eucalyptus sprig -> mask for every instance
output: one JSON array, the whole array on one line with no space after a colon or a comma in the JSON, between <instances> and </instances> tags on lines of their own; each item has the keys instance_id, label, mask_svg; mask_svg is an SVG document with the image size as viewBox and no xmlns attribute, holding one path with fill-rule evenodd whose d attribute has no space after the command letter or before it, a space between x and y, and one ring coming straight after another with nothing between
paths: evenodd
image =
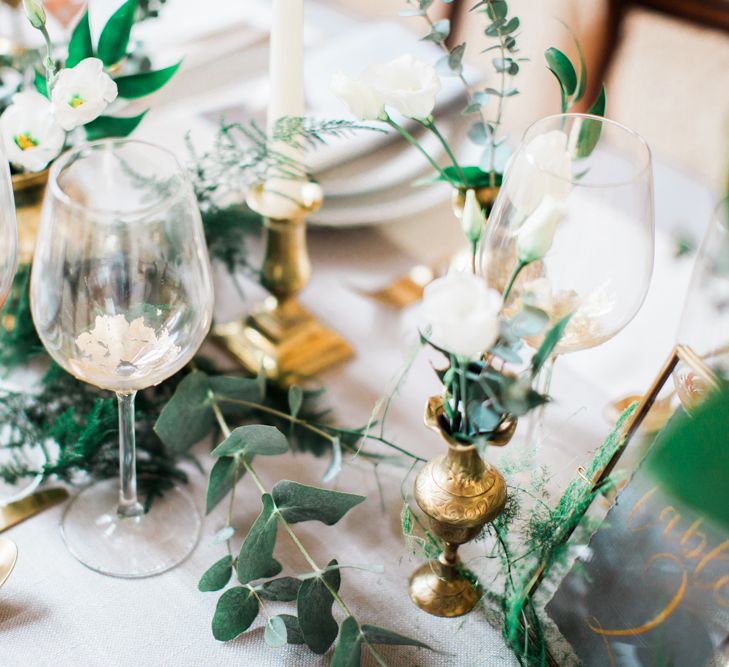
<instances>
[{"instance_id":1,"label":"eucalyptus sprig","mask_svg":"<svg viewBox=\"0 0 729 667\"><path fill-rule=\"evenodd\" d=\"M212 622L213 636L222 641L229 641L249 629L261 611L267 619L263 638L272 646L304 643L315 653L323 654L336 642L332 665L358 665L363 646L380 666L386 664L376 647L380 644L403 645L428 648L425 644L387 629L359 623L340 593L341 570L350 567L365 569L369 567L345 565L332 558L325 567L317 563L292 526L300 522L317 521L330 527L364 500L363 496L310 486L287 480L278 481L270 490L264 485L253 464L255 456L277 456L289 452L289 443L283 431L271 425L250 424L231 429L227 419L238 416L241 407L264 412L291 425L307 430L332 445L333 459L326 477L333 477L332 470L341 458L340 443L347 435L346 445L352 447L352 432L314 424L299 418L303 393L300 389L288 390L289 413L259 404L264 379L215 377L196 371L185 379L160 416L155 429L163 440L198 439L217 425L224 439L212 452L215 461L208 484L206 510L210 511L228 496L228 521L215 540L226 544L227 554L213 564L201 577L198 589L207 592L224 590L234 575L238 583L224 591L218 600ZM231 524L237 484L244 475L250 479L261 494L262 508L235 556L232 546L236 528ZM311 568L308 572L279 577L283 568L273 557L279 525ZM296 602L297 615L270 613L266 606L267 601ZM336 603L346 618L340 626L331 612Z\"/></svg>"}]
</instances>

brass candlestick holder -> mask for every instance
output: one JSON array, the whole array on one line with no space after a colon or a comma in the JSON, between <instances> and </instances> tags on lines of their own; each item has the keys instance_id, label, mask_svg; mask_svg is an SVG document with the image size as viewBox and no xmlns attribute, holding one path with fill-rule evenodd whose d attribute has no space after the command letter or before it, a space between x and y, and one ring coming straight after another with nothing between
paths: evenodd
<instances>
[{"instance_id":1,"label":"brass candlestick holder","mask_svg":"<svg viewBox=\"0 0 729 667\"><path fill-rule=\"evenodd\" d=\"M265 250L262 271L262 284L272 295L254 309L245 320L216 325L213 330L214 339L252 373L262 371L272 379L289 382L312 375L325 368L350 358L353 354L351 346L339 335L325 326L311 313L298 303L295 297L309 281L311 269L306 242L306 216L319 208L322 201L322 189L315 183L304 182L297 184L298 192L289 200L265 190L263 185L253 188L246 199L249 207L264 216Z\"/></svg>"},{"instance_id":2,"label":"brass candlestick holder","mask_svg":"<svg viewBox=\"0 0 729 667\"><path fill-rule=\"evenodd\" d=\"M414 488L416 502L429 519L431 531L444 542L445 547L439 558L424 564L411 575L409 583L410 596L417 606L431 614L443 617L454 617L469 613L482 596L473 576L460 566L457 555L458 548L478 535L485 524L497 518L505 506L507 494L504 478L496 468L483 460L474 447L456 442L445 430L442 398L430 397L426 407L425 424L444 438L448 448L447 453L429 461L416 477ZM491 445L502 446L510 442L516 427L516 419L508 419L491 441Z\"/></svg>"}]
</instances>

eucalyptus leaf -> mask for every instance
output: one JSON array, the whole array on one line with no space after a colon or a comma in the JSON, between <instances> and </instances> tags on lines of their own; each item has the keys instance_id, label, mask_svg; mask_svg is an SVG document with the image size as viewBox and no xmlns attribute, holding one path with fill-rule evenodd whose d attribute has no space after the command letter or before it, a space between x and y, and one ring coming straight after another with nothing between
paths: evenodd
<instances>
[{"instance_id":1,"label":"eucalyptus leaf","mask_svg":"<svg viewBox=\"0 0 729 667\"><path fill-rule=\"evenodd\" d=\"M287 643L287 628L283 619L279 616L274 616L269 619L265 627L264 634L264 641L270 646L276 648L283 646Z\"/></svg>"},{"instance_id":2,"label":"eucalyptus leaf","mask_svg":"<svg viewBox=\"0 0 729 667\"><path fill-rule=\"evenodd\" d=\"M519 67L517 63L514 59L510 58L505 58L497 57L492 60L492 64L497 72L504 72L510 75L516 75L519 71Z\"/></svg>"},{"instance_id":3,"label":"eucalyptus leaf","mask_svg":"<svg viewBox=\"0 0 729 667\"><path fill-rule=\"evenodd\" d=\"M233 430L229 436L212 451L212 457L219 457L241 455L251 456L256 454L270 456L279 455L288 452L288 442L285 436L276 427L259 424L240 426Z\"/></svg>"},{"instance_id":4,"label":"eucalyptus leaf","mask_svg":"<svg viewBox=\"0 0 729 667\"><path fill-rule=\"evenodd\" d=\"M302 388L298 385L293 384L288 391L288 400L289 410L292 417L296 418L298 415L302 406L304 393Z\"/></svg>"},{"instance_id":5,"label":"eucalyptus leaf","mask_svg":"<svg viewBox=\"0 0 729 667\"><path fill-rule=\"evenodd\" d=\"M359 667L361 658L361 649L362 635L357 621L351 615L342 622L336 647L332 658L331 667Z\"/></svg>"},{"instance_id":6,"label":"eucalyptus leaf","mask_svg":"<svg viewBox=\"0 0 729 667\"><path fill-rule=\"evenodd\" d=\"M366 498L363 496L314 487L287 480L281 480L272 488L272 495L279 512L288 523L295 523L312 520L319 521L327 525L333 525L338 521L353 507L361 503Z\"/></svg>"},{"instance_id":7,"label":"eucalyptus leaf","mask_svg":"<svg viewBox=\"0 0 729 667\"><path fill-rule=\"evenodd\" d=\"M506 0L489 0L488 5L489 6L488 11L489 16L493 19L504 19L508 13L508 6Z\"/></svg>"},{"instance_id":8,"label":"eucalyptus leaf","mask_svg":"<svg viewBox=\"0 0 729 667\"><path fill-rule=\"evenodd\" d=\"M209 476L206 498L206 514L209 514L217 505L232 489L239 479L244 475L246 471L244 466L240 464L236 465L236 461L234 457L222 457L215 461Z\"/></svg>"},{"instance_id":9,"label":"eucalyptus leaf","mask_svg":"<svg viewBox=\"0 0 729 667\"><path fill-rule=\"evenodd\" d=\"M296 599L301 583L300 579L293 577L282 577L264 583L255 589L260 597L266 600L273 601L288 602Z\"/></svg>"},{"instance_id":10,"label":"eucalyptus leaf","mask_svg":"<svg viewBox=\"0 0 729 667\"><path fill-rule=\"evenodd\" d=\"M100 116L85 125L86 138L90 141L103 138L112 137L125 137L132 133L143 119L148 111L146 110L136 116L126 117Z\"/></svg>"},{"instance_id":11,"label":"eucalyptus leaf","mask_svg":"<svg viewBox=\"0 0 729 667\"><path fill-rule=\"evenodd\" d=\"M513 17L498 29L498 33L502 36L508 35L514 32L519 28L520 24L520 19L517 17Z\"/></svg>"},{"instance_id":12,"label":"eucalyptus leaf","mask_svg":"<svg viewBox=\"0 0 729 667\"><path fill-rule=\"evenodd\" d=\"M398 11L398 15L405 17L420 16L424 16L424 12L419 9L406 9Z\"/></svg>"},{"instance_id":13,"label":"eucalyptus leaf","mask_svg":"<svg viewBox=\"0 0 729 667\"><path fill-rule=\"evenodd\" d=\"M532 359L531 364L531 370L533 378L537 375L543 366L552 355L559 342L563 335L565 330L569 323L572 314L568 314L557 322L547 333L542 343Z\"/></svg>"},{"instance_id":14,"label":"eucalyptus leaf","mask_svg":"<svg viewBox=\"0 0 729 667\"><path fill-rule=\"evenodd\" d=\"M596 120L583 118L579 128L579 133L576 148L576 158L583 158L590 155L598 143L600 136L602 127L602 123ZM588 114L599 116L604 116L606 105L606 89L604 84L603 84L597 98L591 107L587 111Z\"/></svg>"},{"instance_id":15,"label":"eucalyptus leaf","mask_svg":"<svg viewBox=\"0 0 729 667\"><path fill-rule=\"evenodd\" d=\"M332 449L332 457L329 465L322 479L323 482L328 482L335 478L340 473L342 466L342 451L340 439L336 437L331 441Z\"/></svg>"},{"instance_id":16,"label":"eucalyptus leaf","mask_svg":"<svg viewBox=\"0 0 729 667\"><path fill-rule=\"evenodd\" d=\"M221 375L219 376L211 376L209 379L210 386L214 393L221 397L248 401L253 402L259 401L261 397L261 387L260 380L256 378L241 377L228 375Z\"/></svg>"},{"instance_id":17,"label":"eucalyptus leaf","mask_svg":"<svg viewBox=\"0 0 729 667\"><path fill-rule=\"evenodd\" d=\"M301 631L306 644L313 651L318 654L324 654L335 640L338 632L338 626L332 614L332 607L334 599L326 584L338 592L341 581L339 570L334 569L325 572L318 577L306 580L301 585L297 598L297 612ZM337 564L337 560L331 560L327 566L333 566Z\"/></svg>"},{"instance_id":18,"label":"eucalyptus leaf","mask_svg":"<svg viewBox=\"0 0 729 667\"><path fill-rule=\"evenodd\" d=\"M465 43L461 43L451 50L448 56L448 64L451 70L455 73L460 73L462 69L462 61L464 56L466 45Z\"/></svg>"},{"instance_id":19,"label":"eucalyptus leaf","mask_svg":"<svg viewBox=\"0 0 729 667\"><path fill-rule=\"evenodd\" d=\"M489 139L489 130L483 121L478 121L471 126L468 132L468 138L474 143L478 145L486 145Z\"/></svg>"},{"instance_id":20,"label":"eucalyptus leaf","mask_svg":"<svg viewBox=\"0 0 729 667\"><path fill-rule=\"evenodd\" d=\"M255 579L273 577L280 573L282 569L280 563L273 558L273 551L275 546L277 531L277 520L274 511L274 503L272 497L268 494L263 494L262 499L263 508L243 542L237 561L237 576L240 584L246 584Z\"/></svg>"},{"instance_id":21,"label":"eucalyptus leaf","mask_svg":"<svg viewBox=\"0 0 729 667\"><path fill-rule=\"evenodd\" d=\"M522 338L526 337L535 336L542 332L549 322L549 315L544 311L531 305L524 305L520 311L510 320L510 327L514 335Z\"/></svg>"},{"instance_id":22,"label":"eucalyptus leaf","mask_svg":"<svg viewBox=\"0 0 729 667\"><path fill-rule=\"evenodd\" d=\"M367 641L373 644L398 645L411 646L433 650L430 646L418 640L407 637L391 630L376 626L364 624L361 629L363 634Z\"/></svg>"},{"instance_id":23,"label":"eucalyptus leaf","mask_svg":"<svg viewBox=\"0 0 729 667\"><path fill-rule=\"evenodd\" d=\"M223 593L217 603L212 622L213 637L220 641L230 641L249 628L257 616L259 609L259 603L252 590L248 587L238 586L230 589Z\"/></svg>"},{"instance_id":24,"label":"eucalyptus leaf","mask_svg":"<svg viewBox=\"0 0 729 667\"><path fill-rule=\"evenodd\" d=\"M198 584L198 590L202 592L208 592L217 591L225 587L231 578L233 561L231 555L226 555L210 567L202 576Z\"/></svg>"},{"instance_id":25,"label":"eucalyptus leaf","mask_svg":"<svg viewBox=\"0 0 729 667\"><path fill-rule=\"evenodd\" d=\"M137 0L127 0L112 15L104 27L99 38L98 49L98 56L103 62L105 66L109 67L118 63L127 55L127 49L132 27L134 23L137 6Z\"/></svg>"},{"instance_id":26,"label":"eucalyptus leaf","mask_svg":"<svg viewBox=\"0 0 729 667\"><path fill-rule=\"evenodd\" d=\"M577 76L574 67L568 57L561 51L553 47L549 47L544 54L548 67L558 79L561 87L564 91L566 97L572 96L575 92L577 87Z\"/></svg>"},{"instance_id":27,"label":"eucalyptus leaf","mask_svg":"<svg viewBox=\"0 0 729 667\"><path fill-rule=\"evenodd\" d=\"M214 421L214 415L209 400L209 388L208 377L204 372L194 371L181 381L172 397L163 408L154 426L154 430L169 451L178 454L184 453L192 446L209 434L212 429Z\"/></svg>"},{"instance_id":28,"label":"eucalyptus leaf","mask_svg":"<svg viewBox=\"0 0 729 667\"><path fill-rule=\"evenodd\" d=\"M68 56L65 62L65 68L72 68L83 59L94 56L93 46L90 29L88 8L79 20L74 29L71 36L68 47Z\"/></svg>"},{"instance_id":29,"label":"eucalyptus leaf","mask_svg":"<svg viewBox=\"0 0 729 667\"><path fill-rule=\"evenodd\" d=\"M221 529L214 537L212 541L215 544L223 543L228 541L235 533L235 529L229 525Z\"/></svg>"},{"instance_id":30,"label":"eucalyptus leaf","mask_svg":"<svg viewBox=\"0 0 729 667\"><path fill-rule=\"evenodd\" d=\"M287 635L287 643L294 645L299 645L305 643L303 635L301 631L298 618L295 616L287 614L281 614L279 615L286 627Z\"/></svg>"},{"instance_id":31,"label":"eucalyptus leaf","mask_svg":"<svg viewBox=\"0 0 729 667\"><path fill-rule=\"evenodd\" d=\"M174 65L158 70L156 70L118 77L115 80L120 98L131 99L139 98L150 94L156 91L165 85L177 71L182 61Z\"/></svg>"}]
</instances>

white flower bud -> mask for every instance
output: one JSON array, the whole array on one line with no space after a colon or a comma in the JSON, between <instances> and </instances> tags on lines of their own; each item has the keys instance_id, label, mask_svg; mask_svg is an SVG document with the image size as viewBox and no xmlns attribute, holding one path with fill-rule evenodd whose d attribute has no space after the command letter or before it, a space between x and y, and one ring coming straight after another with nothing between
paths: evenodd
<instances>
[{"instance_id":1,"label":"white flower bud","mask_svg":"<svg viewBox=\"0 0 729 667\"><path fill-rule=\"evenodd\" d=\"M531 263L544 257L552 245L557 225L565 215L566 209L565 203L547 194L536 209L527 219L519 231L517 241L517 253L519 261L525 264Z\"/></svg>"},{"instance_id":2,"label":"white flower bud","mask_svg":"<svg viewBox=\"0 0 729 667\"><path fill-rule=\"evenodd\" d=\"M43 5L42 0L23 0L23 6L27 17L32 26L37 29L41 29L46 23L46 16Z\"/></svg>"},{"instance_id":3,"label":"white flower bud","mask_svg":"<svg viewBox=\"0 0 729 667\"><path fill-rule=\"evenodd\" d=\"M461 221L463 231L468 240L473 244L477 243L480 238L485 222L485 216L478 200L474 189L469 189L466 193L465 201Z\"/></svg>"}]
</instances>

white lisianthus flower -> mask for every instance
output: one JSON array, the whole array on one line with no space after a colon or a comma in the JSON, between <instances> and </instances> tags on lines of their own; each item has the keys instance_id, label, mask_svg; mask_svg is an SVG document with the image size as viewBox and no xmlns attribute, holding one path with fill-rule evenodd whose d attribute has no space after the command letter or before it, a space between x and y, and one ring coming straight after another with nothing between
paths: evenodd
<instances>
[{"instance_id":1,"label":"white lisianthus flower","mask_svg":"<svg viewBox=\"0 0 729 667\"><path fill-rule=\"evenodd\" d=\"M536 136L524 147L513 156L513 163L507 166L506 190L509 198L515 207L525 216L533 212L545 196L549 195L556 199L565 199L571 190L572 170L572 162L568 147L568 136L560 130L553 130Z\"/></svg>"},{"instance_id":2,"label":"white lisianthus flower","mask_svg":"<svg viewBox=\"0 0 729 667\"><path fill-rule=\"evenodd\" d=\"M556 199L550 195L546 195L534 212L529 216L518 232L517 241L517 255L520 262L528 264L544 257L552 245L557 226L564 216L566 211L565 203Z\"/></svg>"},{"instance_id":3,"label":"white lisianthus flower","mask_svg":"<svg viewBox=\"0 0 729 667\"><path fill-rule=\"evenodd\" d=\"M330 86L333 92L347 105L354 116L361 120L376 120L382 116L384 111L384 101L378 91L372 86L360 80L352 79L339 70L333 75Z\"/></svg>"},{"instance_id":4,"label":"white lisianthus flower","mask_svg":"<svg viewBox=\"0 0 729 667\"><path fill-rule=\"evenodd\" d=\"M473 244L477 243L481 235L485 222L485 216L478 200L474 189L469 189L466 193L465 201L461 221L463 231L468 240Z\"/></svg>"},{"instance_id":5,"label":"white lisianthus flower","mask_svg":"<svg viewBox=\"0 0 729 667\"><path fill-rule=\"evenodd\" d=\"M435 104L435 98L441 87L441 82L433 67L406 54L385 64L376 64L366 68L361 80L375 89L387 105L391 106L404 116L423 120L430 116Z\"/></svg>"},{"instance_id":6,"label":"white lisianthus flower","mask_svg":"<svg viewBox=\"0 0 729 667\"><path fill-rule=\"evenodd\" d=\"M51 96L54 116L61 127L66 130L71 130L97 118L117 96L117 85L103 70L102 60L95 58L86 58L73 67L62 69L56 79Z\"/></svg>"},{"instance_id":7,"label":"white lisianthus flower","mask_svg":"<svg viewBox=\"0 0 729 667\"><path fill-rule=\"evenodd\" d=\"M483 279L469 273L454 273L438 279L430 283L424 290L423 303L425 318L431 329L431 340L436 345L459 357L473 359L477 358L495 344L499 335L499 314L502 307L502 298L495 290L488 288Z\"/></svg>"},{"instance_id":8,"label":"white lisianthus flower","mask_svg":"<svg viewBox=\"0 0 729 667\"><path fill-rule=\"evenodd\" d=\"M23 0L23 6L27 17L32 26L37 29L41 29L46 23L46 16L42 1L36 0Z\"/></svg>"},{"instance_id":9,"label":"white lisianthus flower","mask_svg":"<svg viewBox=\"0 0 729 667\"><path fill-rule=\"evenodd\" d=\"M65 141L65 133L54 119L49 101L40 93L32 91L14 94L11 104L0 117L0 134L8 161L17 168L26 171L39 171L45 168L49 162L59 154Z\"/></svg>"}]
</instances>

